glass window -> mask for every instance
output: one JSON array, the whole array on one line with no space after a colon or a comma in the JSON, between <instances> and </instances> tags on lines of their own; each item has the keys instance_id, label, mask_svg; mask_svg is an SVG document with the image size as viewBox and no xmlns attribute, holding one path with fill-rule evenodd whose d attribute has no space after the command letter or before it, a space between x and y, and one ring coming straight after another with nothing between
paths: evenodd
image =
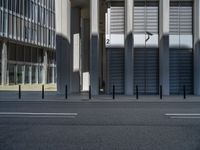
<instances>
[{"instance_id":1,"label":"glass window","mask_svg":"<svg viewBox=\"0 0 200 150\"><path fill-rule=\"evenodd\" d=\"M8 29L9 37L12 38L12 14L9 13L9 21L8 19L9 23L8 22L9 25Z\"/></svg>"},{"instance_id":2,"label":"glass window","mask_svg":"<svg viewBox=\"0 0 200 150\"><path fill-rule=\"evenodd\" d=\"M31 52L32 56L31 54L32 60L33 63L37 63L37 48L32 48Z\"/></svg>"},{"instance_id":3,"label":"glass window","mask_svg":"<svg viewBox=\"0 0 200 150\"><path fill-rule=\"evenodd\" d=\"M15 12L16 12L16 7L15 9L16 1L17 0L12 0L12 11Z\"/></svg>"},{"instance_id":4,"label":"glass window","mask_svg":"<svg viewBox=\"0 0 200 150\"><path fill-rule=\"evenodd\" d=\"M17 84L22 84L23 83L23 79L24 67L23 65L17 65Z\"/></svg>"},{"instance_id":5,"label":"glass window","mask_svg":"<svg viewBox=\"0 0 200 150\"><path fill-rule=\"evenodd\" d=\"M8 0L8 9L11 10L12 10L12 0Z\"/></svg>"},{"instance_id":6,"label":"glass window","mask_svg":"<svg viewBox=\"0 0 200 150\"><path fill-rule=\"evenodd\" d=\"M31 73L30 74L31 70L31 66L27 65L25 67L25 84L29 84L30 83Z\"/></svg>"},{"instance_id":7,"label":"glass window","mask_svg":"<svg viewBox=\"0 0 200 150\"><path fill-rule=\"evenodd\" d=\"M3 21L2 16L3 14L0 8L0 33L2 33L3 23Z\"/></svg>"},{"instance_id":8,"label":"glass window","mask_svg":"<svg viewBox=\"0 0 200 150\"><path fill-rule=\"evenodd\" d=\"M20 3L20 14L23 15L24 15L24 0L21 0ZM27 0L25 0L25 1L26 1Z\"/></svg>"},{"instance_id":9,"label":"glass window","mask_svg":"<svg viewBox=\"0 0 200 150\"><path fill-rule=\"evenodd\" d=\"M17 17L17 38L20 39L20 29L21 31L20 24L20 17Z\"/></svg>"},{"instance_id":10,"label":"glass window","mask_svg":"<svg viewBox=\"0 0 200 150\"><path fill-rule=\"evenodd\" d=\"M2 7L2 4L3 0L0 0L0 7Z\"/></svg>"},{"instance_id":11,"label":"glass window","mask_svg":"<svg viewBox=\"0 0 200 150\"><path fill-rule=\"evenodd\" d=\"M40 83L42 83L43 79L43 66L39 66L38 77L39 80L37 81Z\"/></svg>"},{"instance_id":12,"label":"glass window","mask_svg":"<svg viewBox=\"0 0 200 150\"><path fill-rule=\"evenodd\" d=\"M9 80L9 84L15 84L16 83L15 80L15 65L13 64L8 64Z\"/></svg>"},{"instance_id":13,"label":"glass window","mask_svg":"<svg viewBox=\"0 0 200 150\"><path fill-rule=\"evenodd\" d=\"M17 61L22 61L23 63L24 59L24 47L21 45L16 45L16 55Z\"/></svg>"},{"instance_id":14,"label":"glass window","mask_svg":"<svg viewBox=\"0 0 200 150\"><path fill-rule=\"evenodd\" d=\"M4 8L8 8L7 5L8 7L7 3L8 1L7 0L3 0L3 6Z\"/></svg>"},{"instance_id":15,"label":"glass window","mask_svg":"<svg viewBox=\"0 0 200 150\"><path fill-rule=\"evenodd\" d=\"M7 36L8 26L8 13L4 11L4 19L3 17L4 22L3 26L4 36Z\"/></svg>"},{"instance_id":16,"label":"glass window","mask_svg":"<svg viewBox=\"0 0 200 150\"><path fill-rule=\"evenodd\" d=\"M24 7L25 17L28 17L28 0L25 0L24 3Z\"/></svg>"},{"instance_id":17,"label":"glass window","mask_svg":"<svg viewBox=\"0 0 200 150\"><path fill-rule=\"evenodd\" d=\"M16 48L15 44L11 43L8 43L8 59L11 60L15 61L16 59Z\"/></svg>"},{"instance_id":18,"label":"glass window","mask_svg":"<svg viewBox=\"0 0 200 150\"><path fill-rule=\"evenodd\" d=\"M16 11L19 15L20 4L20 0L16 0Z\"/></svg>"},{"instance_id":19,"label":"glass window","mask_svg":"<svg viewBox=\"0 0 200 150\"><path fill-rule=\"evenodd\" d=\"M17 16L13 15L13 19L12 23L13 31L12 29L13 33L13 37L15 40L16 36L16 17Z\"/></svg>"},{"instance_id":20,"label":"glass window","mask_svg":"<svg viewBox=\"0 0 200 150\"><path fill-rule=\"evenodd\" d=\"M32 83L36 83L37 81L36 82L36 77L37 73L36 66L32 66L31 69L32 67L32 75L31 73L32 77Z\"/></svg>"}]
</instances>

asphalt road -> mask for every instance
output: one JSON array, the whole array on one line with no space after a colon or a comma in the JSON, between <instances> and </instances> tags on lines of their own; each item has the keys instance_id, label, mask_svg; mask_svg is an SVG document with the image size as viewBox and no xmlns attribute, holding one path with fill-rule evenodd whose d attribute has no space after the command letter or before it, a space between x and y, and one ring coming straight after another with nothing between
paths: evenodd
<instances>
[{"instance_id":1,"label":"asphalt road","mask_svg":"<svg viewBox=\"0 0 200 150\"><path fill-rule=\"evenodd\" d=\"M163 102L152 103L122 102L96 102L94 103L86 102L66 103L64 102L0 102L0 150L200 150L200 103L189 103L179 102L175 103Z\"/></svg>"}]
</instances>

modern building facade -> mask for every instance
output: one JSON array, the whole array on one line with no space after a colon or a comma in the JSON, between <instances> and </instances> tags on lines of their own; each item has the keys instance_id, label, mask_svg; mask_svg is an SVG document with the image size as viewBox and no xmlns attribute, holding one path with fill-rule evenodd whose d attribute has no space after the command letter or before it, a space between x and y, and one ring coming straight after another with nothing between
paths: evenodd
<instances>
[{"instance_id":1,"label":"modern building facade","mask_svg":"<svg viewBox=\"0 0 200 150\"><path fill-rule=\"evenodd\" d=\"M50 83L56 83L56 56L55 25L55 0L0 0L0 46L1 54L0 52L1 66L0 73L2 85L9 84L27 84Z\"/></svg>"},{"instance_id":2,"label":"modern building facade","mask_svg":"<svg viewBox=\"0 0 200 150\"><path fill-rule=\"evenodd\" d=\"M112 88L115 84L117 94L134 95L136 86L138 86L139 94L150 95L159 94L159 87L162 85L164 95L175 95L182 94L185 86L187 94L196 95L200 95L200 0L70 0L58 0L56 3L56 28L57 58L58 92L64 93L65 89L65 85L68 85L70 93L88 91L90 84L92 94L97 95L102 92L107 94L112 93Z\"/></svg>"}]
</instances>

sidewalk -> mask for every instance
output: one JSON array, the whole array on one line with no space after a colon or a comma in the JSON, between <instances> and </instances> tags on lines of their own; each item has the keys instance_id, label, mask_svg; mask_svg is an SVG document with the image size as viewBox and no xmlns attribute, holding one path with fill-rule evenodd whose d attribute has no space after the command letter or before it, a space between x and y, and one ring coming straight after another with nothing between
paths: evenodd
<instances>
[{"instance_id":1,"label":"sidewalk","mask_svg":"<svg viewBox=\"0 0 200 150\"><path fill-rule=\"evenodd\" d=\"M65 99L65 95L60 95L55 91L45 91L44 98L43 100L42 97L42 92L40 91L22 91L21 94L21 99L18 98L18 92L16 91L0 91L0 101L53 101L76 102L199 102L200 104L200 97L196 96L192 96L188 95L185 100L183 97L183 95L177 96L163 96L163 99L160 99L159 95L149 96L139 96L139 100L138 98L137 100L135 96L128 96L120 95L116 95L114 100L112 99L112 95L105 95L93 96L92 99L89 99L89 95L87 94L89 93L68 95L68 99Z\"/></svg>"}]
</instances>

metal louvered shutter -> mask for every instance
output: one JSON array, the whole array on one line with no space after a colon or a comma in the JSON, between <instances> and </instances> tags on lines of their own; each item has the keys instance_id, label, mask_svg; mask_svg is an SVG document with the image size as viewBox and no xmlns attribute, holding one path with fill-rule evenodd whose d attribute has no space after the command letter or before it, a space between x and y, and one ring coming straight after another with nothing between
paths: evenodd
<instances>
[{"instance_id":1,"label":"metal louvered shutter","mask_svg":"<svg viewBox=\"0 0 200 150\"><path fill-rule=\"evenodd\" d=\"M192 34L192 28L193 18L192 20L193 12L193 7L192 9L193 4L192 1L173 1L171 2L170 3L170 34L175 35L181 34L184 35Z\"/></svg>"},{"instance_id":2,"label":"metal louvered shutter","mask_svg":"<svg viewBox=\"0 0 200 150\"><path fill-rule=\"evenodd\" d=\"M191 49L170 49L170 94L182 94L183 92L183 86L186 86L186 90L187 94L193 94L193 53Z\"/></svg>"},{"instance_id":3,"label":"metal louvered shutter","mask_svg":"<svg viewBox=\"0 0 200 150\"><path fill-rule=\"evenodd\" d=\"M158 22L159 2L157 1L135 1L134 6L134 33L139 34L143 34L147 31L151 33L156 34L158 33Z\"/></svg>"},{"instance_id":4,"label":"metal louvered shutter","mask_svg":"<svg viewBox=\"0 0 200 150\"><path fill-rule=\"evenodd\" d=\"M134 4L134 33L138 34L143 33L145 33L145 2L143 1L135 1Z\"/></svg>"},{"instance_id":5,"label":"metal louvered shutter","mask_svg":"<svg viewBox=\"0 0 200 150\"><path fill-rule=\"evenodd\" d=\"M110 33L113 34L124 34L124 28L125 22L124 24L125 20L124 22L125 16L125 12L124 8L123 3L118 3L114 4L115 3L111 4L110 15Z\"/></svg>"},{"instance_id":6,"label":"metal louvered shutter","mask_svg":"<svg viewBox=\"0 0 200 150\"><path fill-rule=\"evenodd\" d=\"M113 85L115 85L116 93L121 94L125 93L124 92L124 49L114 48L112 49L108 49L108 57L109 62L108 66L109 72L109 93L113 93L112 92Z\"/></svg>"},{"instance_id":7,"label":"metal louvered shutter","mask_svg":"<svg viewBox=\"0 0 200 150\"><path fill-rule=\"evenodd\" d=\"M187 41L191 40L192 43L193 25L193 2L188 0L189 1L182 1L179 0L170 2L170 36L173 36L173 42L176 43L174 47L173 44L170 49L170 94L174 95L179 94L183 94L183 87L186 86L186 90L187 94L193 94L193 51L192 46L185 46L187 42ZM187 37L191 35L191 39ZM182 39L185 38L183 42Z\"/></svg>"},{"instance_id":8,"label":"metal louvered shutter","mask_svg":"<svg viewBox=\"0 0 200 150\"><path fill-rule=\"evenodd\" d=\"M193 18L192 20L193 12L193 4L190 0L190 2L180 2L180 9L179 7L180 11L179 9L180 13L179 13L180 15L180 34L192 34Z\"/></svg>"},{"instance_id":9,"label":"metal louvered shutter","mask_svg":"<svg viewBox=\"0 0 200 150\"><path fill-rule=\"evenodd\" d=\"M135 49L134 52L135 52L134 57L134 85L137 85L139 89L139 93L142 94L146 94L150 95L154 94L158 94L159 90L159 59L158 57L159 53L158 49L152 48L153 49L147 48L143 48L139 49Z\"/></svg>"}]
</instances>

